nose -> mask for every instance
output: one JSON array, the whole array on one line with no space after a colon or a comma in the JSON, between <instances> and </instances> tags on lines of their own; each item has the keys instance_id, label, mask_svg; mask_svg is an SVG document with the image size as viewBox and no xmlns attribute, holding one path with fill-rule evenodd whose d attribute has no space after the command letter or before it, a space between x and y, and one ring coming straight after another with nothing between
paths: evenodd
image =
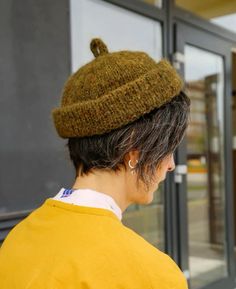
<instances>
[{"instance_id":1,"label":"nose","mask_svg":"<svg viewBox=\"0 0 236 289\"><path fill-rule=\"evenodd\" d=\"M173 171L175 169L175 165L170 167L169 166L168 171Z\"/></svg>"},{"instance_id":2,"label":"nose","mask_svg":"<svg viewBox=\"0 0 236 289\"><path fill-rule=\"evenodd\" d=\"M168 171L173 171L175 168L175 163L173 155L172 154L168 168Z\"/></svg>"}]
</instances>

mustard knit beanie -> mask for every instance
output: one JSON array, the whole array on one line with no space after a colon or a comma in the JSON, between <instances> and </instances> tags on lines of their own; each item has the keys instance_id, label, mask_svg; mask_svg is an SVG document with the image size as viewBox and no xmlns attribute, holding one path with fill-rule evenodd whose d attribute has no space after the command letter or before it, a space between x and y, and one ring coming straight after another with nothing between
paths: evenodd
<instances>
[{"instance_id":1,"label":"mustard knit beanie","mask_svg":"<svg viewBox=\"0 0 236 289\"><path fill-rule=\"evenodd\" d=\"M141 51L129 51L125 50L112 53L108 51L107 47L100 38L93 38L90 43L90 47L95 59L79 68L76 72L69 77L64 86L60 107L53 109L52 114L57 133L63 138L90 136L98 134L103 134L132 122L141 116L162 105L170 101L174 96L178 95L183 85L182 80L176 71L166 59L163 59L157 63L146 53Z\"/></svg>"}]
</instances>

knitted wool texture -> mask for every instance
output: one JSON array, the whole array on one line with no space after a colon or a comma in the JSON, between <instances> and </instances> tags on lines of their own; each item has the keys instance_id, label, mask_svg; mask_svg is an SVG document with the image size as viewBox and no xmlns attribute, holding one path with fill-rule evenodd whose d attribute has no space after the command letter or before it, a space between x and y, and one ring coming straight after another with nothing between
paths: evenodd
<instances>
[{"instance_id":1,"label":"knitted wool texture","mask_svg":"<svg viewBox=\"0 0 236 289\"><path fill-rule=\"evenodd\" d=\"M53 109L52 113L55 126L58 133L62 138L89 136L103 134L132 122L152 110L168 102L181 91L183 84L182 80L176 71L166 59L157 62L146 53L141 51L130 51L126 50L110 53L105 44L100 38L93 38L90 44L90 48L95 58L90 62L84 65L68 78L64 86L60 107Z\"/></svg>"}]
</instances>

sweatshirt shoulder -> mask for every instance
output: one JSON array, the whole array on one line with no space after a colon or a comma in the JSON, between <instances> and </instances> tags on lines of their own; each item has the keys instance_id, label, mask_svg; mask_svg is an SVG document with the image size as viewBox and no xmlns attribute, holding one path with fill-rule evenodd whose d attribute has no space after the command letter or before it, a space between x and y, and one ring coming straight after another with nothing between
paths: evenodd
<instances>
[{"instance_id":1,"label":"sweatshirt shoulder","mask_svg":"<svg viewBox=\"0 0 236 289\"><path fill-rule=\"evenodd\" d=\"M179 267L171 257L165 253L161 251L154 246L148 242L141 236L132 230L124 226L125 233L127 237L130 248L135 256L137 261L141 264L146 271L149 276L154 289L159 288L160 284L163 284L162 289L186 289L188 288L186 279L183 273Z\"/></svg>"}]
</instances>

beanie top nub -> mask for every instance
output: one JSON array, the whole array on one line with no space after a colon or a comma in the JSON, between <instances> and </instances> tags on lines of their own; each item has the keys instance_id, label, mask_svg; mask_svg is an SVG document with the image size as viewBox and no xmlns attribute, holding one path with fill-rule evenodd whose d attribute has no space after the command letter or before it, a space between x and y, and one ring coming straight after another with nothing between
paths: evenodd
<instances>
[{"instance_id":1,"label":"beanie top nub","mask_svg":"<svg viewBox=\"0 0 236 289\"><path fill-rule=\"evenodd\" d=\"M64 86L60 107L53 109L52 113L56 129L59 135L64 138L90 136L109 132L114 129L121 127L135 120L154 109L168 102L175 96L179 94L183 86L183 81L167 59L163 59L157 62L146 53L142 51L134 51L124 50L110 53L103 41L99 38L93 38L90 44L90 48L95 58L90 62L82 66L68 78Z\"/></svg>"},{"instance_id":2,"label":"beanie top nub","mask_svg":"<svg viewBox=\"0 0 236 289\"><path fill-rule=\"evenodd\" d=\"M93 38L90 44L90 48L93 53L94 56L96 57L100 55L108 53L108 49L104 42L99 38Z\"/></svg>"}]
</instances>

